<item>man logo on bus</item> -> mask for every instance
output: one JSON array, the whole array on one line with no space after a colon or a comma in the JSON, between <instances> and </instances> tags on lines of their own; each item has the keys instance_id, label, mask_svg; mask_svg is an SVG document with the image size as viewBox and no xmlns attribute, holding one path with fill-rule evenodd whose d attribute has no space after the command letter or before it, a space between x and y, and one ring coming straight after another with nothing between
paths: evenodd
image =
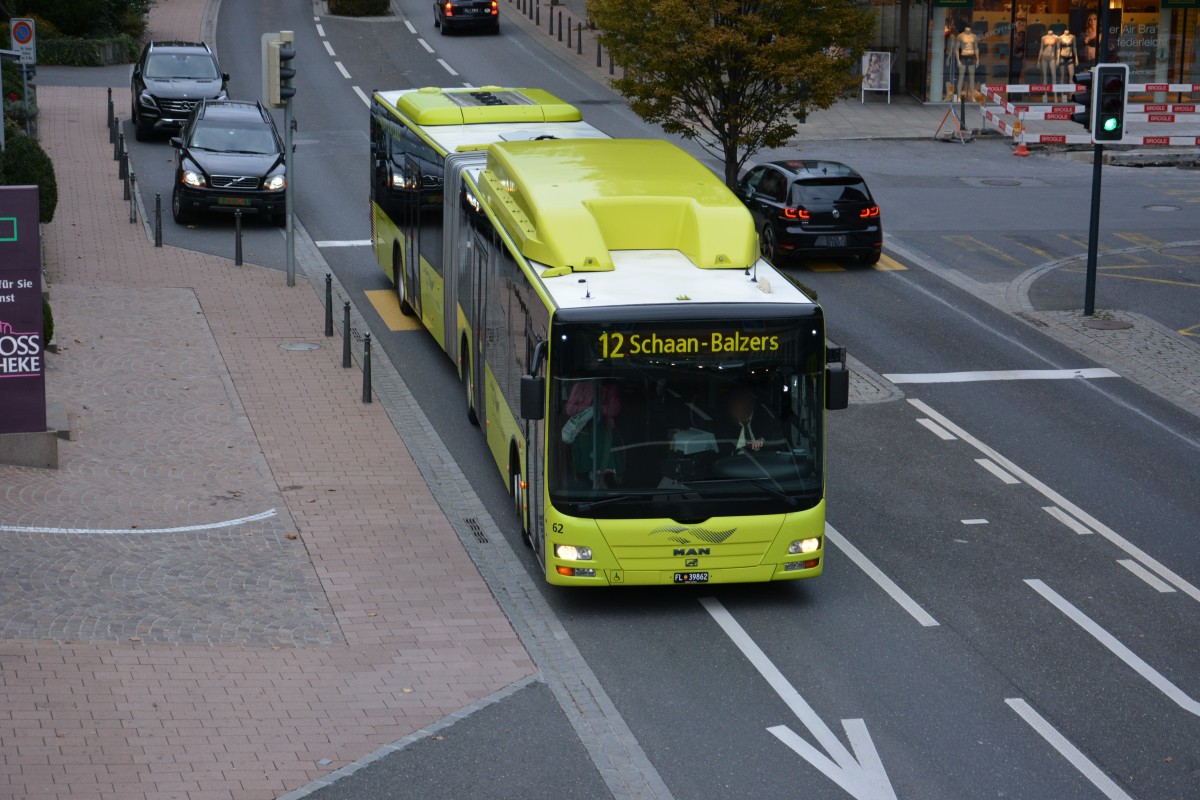
<instances>
[{"instance_id":1,"label":"man logo on bus","mask_svg":"<svg viewBox=\"0 0 1200 800\"><path fill-rule=\"evenodd\" d=\"M42 350L40 344L41 332L15 332L10 323L0 321L0 378L21 377L35 377L41 374Z\"/></svg>"}]
</instances>

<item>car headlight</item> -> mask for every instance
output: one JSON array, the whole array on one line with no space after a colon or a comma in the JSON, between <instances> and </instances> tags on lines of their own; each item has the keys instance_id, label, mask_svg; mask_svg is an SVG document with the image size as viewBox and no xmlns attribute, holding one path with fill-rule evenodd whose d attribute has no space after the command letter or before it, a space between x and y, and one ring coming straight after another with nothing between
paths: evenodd
<instances>
[{"instance_id":1,"label":"car headlight","mask_svg":"<svg viewBox=\"0 0 1200 800\"><path fill-rule=\"evenodd\" d=\"M187 185L195 187L202 187L206 185L206 181L203 175L197 171L188 169L183 171L182 176L182 182Z\"/></svg>"},{"instance_id":2,"label":"car headlight","mask_svg":"<svg viewBox=\"0 0 1200 800\"><path fill-rule=\"evenodd\" d=\"M139 96L139 101L140 105L153 108L157 108L156 100L147 92L143 91Z\"/></svg>"},{"instance_id":3,"label":"car headlight","mask_svg":"<svg viewBox=\"0 0 1200 800\"><path fill-rule=\"evenodd\" d=\"M286 186L286 181L285 176L280 174L267 177L263 183L263 188L269 191L278 191L283 190Z\"/></svg>"}]
</instances>

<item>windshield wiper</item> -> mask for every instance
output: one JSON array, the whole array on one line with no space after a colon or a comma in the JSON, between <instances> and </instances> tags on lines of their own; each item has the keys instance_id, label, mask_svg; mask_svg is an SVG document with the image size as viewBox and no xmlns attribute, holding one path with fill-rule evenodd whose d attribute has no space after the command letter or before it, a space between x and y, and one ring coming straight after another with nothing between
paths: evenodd
<instances>
[{"instance_id":1,"label":"windshield wiper","mask_svg":"<svg viewBox=\"0 0 1200 800\"><path fill-rule=\"evenodd\" d=\"M667 487L651 489L637 493L625 493L613 495L590 501L580 503L578 507L579 511L583 512L599 506L621 501L655 499L664 495L693 494L696 490L688 486L680 486L676 487Z\"/></svg>"}]
</instances>

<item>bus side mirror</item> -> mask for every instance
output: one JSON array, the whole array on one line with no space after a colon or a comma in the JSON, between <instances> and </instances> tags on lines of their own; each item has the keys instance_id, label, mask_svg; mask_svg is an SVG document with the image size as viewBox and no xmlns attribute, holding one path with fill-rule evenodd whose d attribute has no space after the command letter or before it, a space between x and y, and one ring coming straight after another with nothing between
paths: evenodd
<instances>
[{"instance_id":1,"label":"bus side mirror","mask_svg":"<svg viewBox=\"0 0 1200 800\"><path fill-rule=\"evenodd\" d=\"M545 416L545 396L546 386L544 376L525 375L521 376L521 386L520 409L522 418L528 420L542 420Z\"/></svg>"},{"instance_id":2,"label":"bus side mirror","mask_svg":"<svg viewBox=\"0 0 1200 800\"><path fill-rule=\"evenodd\" d=\"M826 351L826 395L825 406L827 410L842 410L848 408L849 392L849 378L850 374L846 362L846 348L827 344Z\"/></svg>"}]
</instances>

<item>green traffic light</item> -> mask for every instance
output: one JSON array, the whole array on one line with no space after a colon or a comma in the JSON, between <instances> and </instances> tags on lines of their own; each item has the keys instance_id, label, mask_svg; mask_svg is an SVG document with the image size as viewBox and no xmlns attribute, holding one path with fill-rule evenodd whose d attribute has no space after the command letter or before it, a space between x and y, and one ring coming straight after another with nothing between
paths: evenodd
<instances>
[{"instance_id":1,"label":"green traffic light","mask_svg":"<svg viewBox=\"0 0 1200 800\"><path fill-rule=\"evenodd\" d=\"M1117 130L1119 126L1119 121L1113 117L1109 117L1104 120L1102 126L1105 131L1111 132Z\"/></svg>"}]
</instances>

